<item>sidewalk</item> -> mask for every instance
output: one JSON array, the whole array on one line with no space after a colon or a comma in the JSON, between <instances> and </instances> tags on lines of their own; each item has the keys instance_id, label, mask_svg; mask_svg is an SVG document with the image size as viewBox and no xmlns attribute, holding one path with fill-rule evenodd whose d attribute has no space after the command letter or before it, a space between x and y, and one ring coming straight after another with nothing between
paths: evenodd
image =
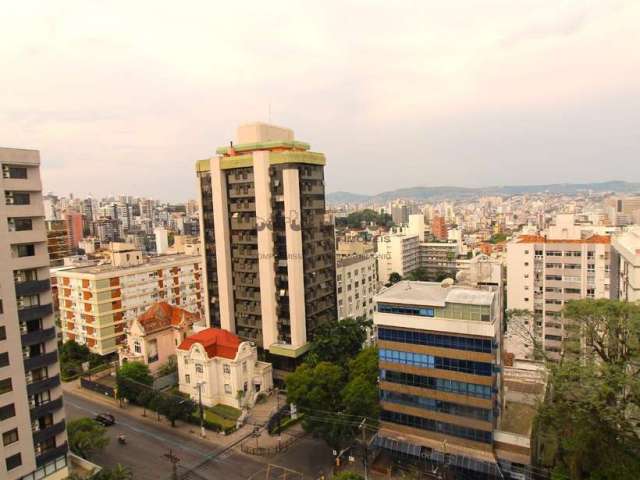
<instances>
[{"instance_id":1,"label":"sidewalk","mask_svg":"<svg viewBox=\"0 0 640 480\"><path fill-rule=\"evenodd\" d=\"M121 408L119 402L107 396L101 395L92 391L85 389L80 386L79 380L73 380L75 381L62 383L63 391L82 397L90 401L99 403L105 406L105 409L116 415L122 415L132 417L139 421L154 425L163 429L168 433L189 438L195 437L216 447L227 447L253 432L254 425L245 424L241 428L230 434L226 435L208 430L204 438L200 436L200 430L199 426L190 424L180 421L176 421L176 427L172 427L170 423L161 414L158 422L156 412L146 410L146 416L143 415L144 409L136 405L128 404L123 408Z\"/></svg>"}]
</instances>

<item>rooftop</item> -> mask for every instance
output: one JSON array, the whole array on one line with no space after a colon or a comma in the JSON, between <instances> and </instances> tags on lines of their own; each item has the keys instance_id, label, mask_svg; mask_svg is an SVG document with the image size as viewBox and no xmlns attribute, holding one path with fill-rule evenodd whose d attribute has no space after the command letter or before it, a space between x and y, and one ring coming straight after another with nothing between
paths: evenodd
<instances>
[{"instance_id":1,"label":"rooftop","mask_svg":"<svg viewBox=\"0 0 640 480\"><path fill-rule=\"evenodd\" d=\"M417 282L404 280L397 283L381 291L376 297L376 302L387 302L405 304L435 306L444 307L446 303L468 304L475 305L492 305L495 293L487 290L456 285L442 286L447 284L436 282Z\"/></svg>"},{"instance_id":2,"label":"rooftop","mask_svg":"<svg viewBox=\"0 0 640 480\"><path fill-rule=\"evenodd\" d=\"M359 255L354 255L344 256L337 259L337 266L338 268L342 267L346 267L362 262L371 260L374 257L367 255Z\"/></svg>"},{"instance_id":3,"label":"rooftop","mask_svg":"<svg viewBox=\"0 0 640 480\"><path fill-rule=\"evenodd\" d=\"M145 312L138 317L138 321L146 334L165 329L171 326L177 326L184 322L192 323L200 319L198 315L184 310L177 306L171 305L166 302L157 302L149 307Z\"/></svg>"},{"instance_id":4,"label":"rooftop","mask_svg":"<svg viewBox=\"0 0 640 480\"><path fill-rule=\"evenodd\" d=\"M177 255L167 255L155 257L147 257L144 263L128 267L121 267L115 266L111 263L99 265L77 267L64 270L64 274L87 274L96 275L108 273L116 273L121 274L130 271L146 267L163 267L163 266L190 260L197 262L201 262L201 256L197 255L175 254Z\"/></svg>"},{"instance_id":5,"label":"rooftop","mask_svg":"<svg viewBox=\"0 0 640 480\"><path fill-rule=\"evenodd\" d=\"M193 344L198 343L204 347L209 358L220 357L231 359L235 359L238 348L241 342L240 338L232 333L225 330L214 328L207 328L194 335L187 337L177 348L181 350L189 350Z\"/></svg>"},{"instance_id":6,"label":"rooftop","mask_svg":"<svg viewBox=\"0 0 640 480\"><path fill-rule=\"evenodd\" d=\"M517 238L516 243L552 243L575 244L610 244L611 240L611 237L607 235L593 235L590 237L583 239L553 239L539 235L523 235Z\"/></svg>"}]
</instances>

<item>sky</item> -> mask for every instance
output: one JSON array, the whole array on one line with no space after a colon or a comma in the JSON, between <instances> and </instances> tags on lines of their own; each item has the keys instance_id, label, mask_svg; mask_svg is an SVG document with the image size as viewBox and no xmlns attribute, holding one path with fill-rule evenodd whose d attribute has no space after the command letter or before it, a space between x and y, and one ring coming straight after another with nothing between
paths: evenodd
<instances>
[{"instance_id":1,"label":"sky","mask_svg":"<svg viewBox=\"0 0 640 480\"><path fill-rule=\"evenodd\" d=\"M233 140L237 124L263 120L294 129L296 136L327 156L326 190L374 193L412 186L478 186L623 180L640 181L640 2L636 0L588 1L537 0L419 1L188 1L0 1L0 146L40 149L45 191L97 196L124 193L174 201L196 197L195 160L212 156L216 148Z\"/></svg>"}]
</instances>

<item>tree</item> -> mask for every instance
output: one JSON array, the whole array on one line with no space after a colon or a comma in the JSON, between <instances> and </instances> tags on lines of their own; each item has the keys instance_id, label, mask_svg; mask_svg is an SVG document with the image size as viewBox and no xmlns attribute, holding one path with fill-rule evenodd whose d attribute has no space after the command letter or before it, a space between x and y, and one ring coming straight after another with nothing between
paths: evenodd
<instances>
[{"instance_id":1,"label":"tree","mask_svg":"<svg viewBox=\"0 0 640 480\"><path fill-rule=\"evenodd\" d=\"M546 402L540 406L536 422L542 438L555 439L555 444L548 454L558 477L563 474L572 479L606 479L629 480L640 478L640 350L640 305L612 300L588 300L570 301L564 309L568 338L565 343L565 352L561 361L550 365L549 394Z\"/></svg>"},{"instance_id":2,"label":"tree","mask_svg":"<svg viewBox=\"0 0 640 480\"><path fill-rule=\"evenodd\" d=\"M402 280L402 276L400 274L396 272L392 272L389 277L389 282L387 286L389 286L399 282Z\"/></svg>"},{"instance_id":3,"label":"tree","mask_svg":"<svg viewBox=\"0 0 640 480\"><path fill-rule=\"evenodd\" d=\"M67 428L68 440L70 449L76 454L83 458L88 459L91 454L104 448L108 445L109 439L106 434L106 429L101 425L90 418L85 417L68 421Z\"/></svg>"},{"instance_id":4,"label":"tree","mask_svg":"<svg viewBox=\"0 0 640 480\"><path fill-rule=\"evenodd\" d=\"M123 364L118 370L116 378L119 398L125 398L131 401L135 402L140 395L142 390L150 387L153 383L153 378L150 373L148 366L140 362L132 361Z\"/></svg>"},{"instance_id":5,"label":"tree","mask_svg":"<svg viewBox=\"0 0 640 480\"><path fill-rule=\"evenodd\" d=\"M187 399L177 396L163 394L160 399L158 406L159 408L159 412L167 418L171 422L171 426L175 428L175 421L179 419L186 420L195 409L195 403L189 399Z\"/></svg>"},{"instance_id":6,"label":"tree","mask_svg":"<svg viewBox=\"0 0 640 480\"><path fill-rule=\"evenodd\" d=\"M178 368L176 355L171 355L164 364L159 367L158 371L158 375L161 376L169 375L178 371Z\"/></svg>"},{"instance_id":7,"label":"tree","mask_svg":"<svg viewBox=\"0 0 640 480\"><path fill-rule=\"evenodd\" d=\"M373 346L363 350L353 359L349 361L348 368L348 374L349 380L341 392L344 411L352 416L365 417L371 422L376 422L379 415L378 364L378 352L377 347Z\"/></svg>"},{"instance_id":8,"label":"tree","mask_svg":"<svg viewBox=\"0 0 640 480\"><path fill-rule=\"evenodd\" d=\"M110 469L105 468L96 474L90 477L90 480L133 480L133 474L130 468L117 463L116 466Z\"/></svg>"},{"instance_id":9,"label":"tree","mask_svg":"<svg viewBox=\"0 0 640 480\"><path fill-rule=\"evenodd\" d=\"M411 272L405 277L407 280L416 281L428 281L429 277L428 273L426 269L422 267L419 267Z\"/></svg>"},{"instance_id":10,"label":"tree","mask_svg":"<svg viewBox=\"0 0 640 480\"><path fill-rule=\"evenodd\" d=\"M317 328L314 336L308 356L308 362L315 363L326 361L335 363L339 365L346 365L349 359L353 358L362 348L373 322L360 318L347 318L343 320L324 323Z\"/></svg>"},{"instance_id":11,"label":"tree","mask_svg":"<svg viewBox=\"0 0 640 480\"><path fill-rule=\"evenodd\" d=\"M333 476L333 480L364 480L364 477L354 472L349 471L345 471Z\"/></svg>"}]
</instances>

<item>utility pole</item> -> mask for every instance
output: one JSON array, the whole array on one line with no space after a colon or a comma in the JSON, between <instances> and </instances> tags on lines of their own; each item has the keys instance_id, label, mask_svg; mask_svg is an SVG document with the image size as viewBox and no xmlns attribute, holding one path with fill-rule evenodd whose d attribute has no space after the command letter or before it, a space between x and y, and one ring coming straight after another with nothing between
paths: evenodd
<instances>
[{"instance_id":1,"label":"utility pole","mask_svg":"<svg viewBox=\"0 0 640 480\"><path fill-rule=\"evenodd\" d=\"M201 437L205 438L204 417L203 410L202 397L201 390L204 383L204 382L200 381L196 385L198 389L199 409L200 423L201 433Z\"/></svg>"},{"instance_id":2,"label":"utility pole","mask_svg":"<svg viewBox=\"0 0 640 480\"><path fill-rule=\"evenodd\" d=\"M163 455L172 463L172 479L174 480L178 480L177 468L177 464L181 461L180 460L177 456L173 455L173 453L171 449L170 448L168 453Z\"/></svg>"},{"instance_id":3,"label":"utility pole","mask_svg":"<svg viewBox=\"0 0 640 480\"><path fill-rule=\"evenodd\" d=\"M364 476L364 480L368 480L368 449L366 437L366 418L363 419L359 427L362 433L363 455Z\"/></svg>"}]
</instances>

